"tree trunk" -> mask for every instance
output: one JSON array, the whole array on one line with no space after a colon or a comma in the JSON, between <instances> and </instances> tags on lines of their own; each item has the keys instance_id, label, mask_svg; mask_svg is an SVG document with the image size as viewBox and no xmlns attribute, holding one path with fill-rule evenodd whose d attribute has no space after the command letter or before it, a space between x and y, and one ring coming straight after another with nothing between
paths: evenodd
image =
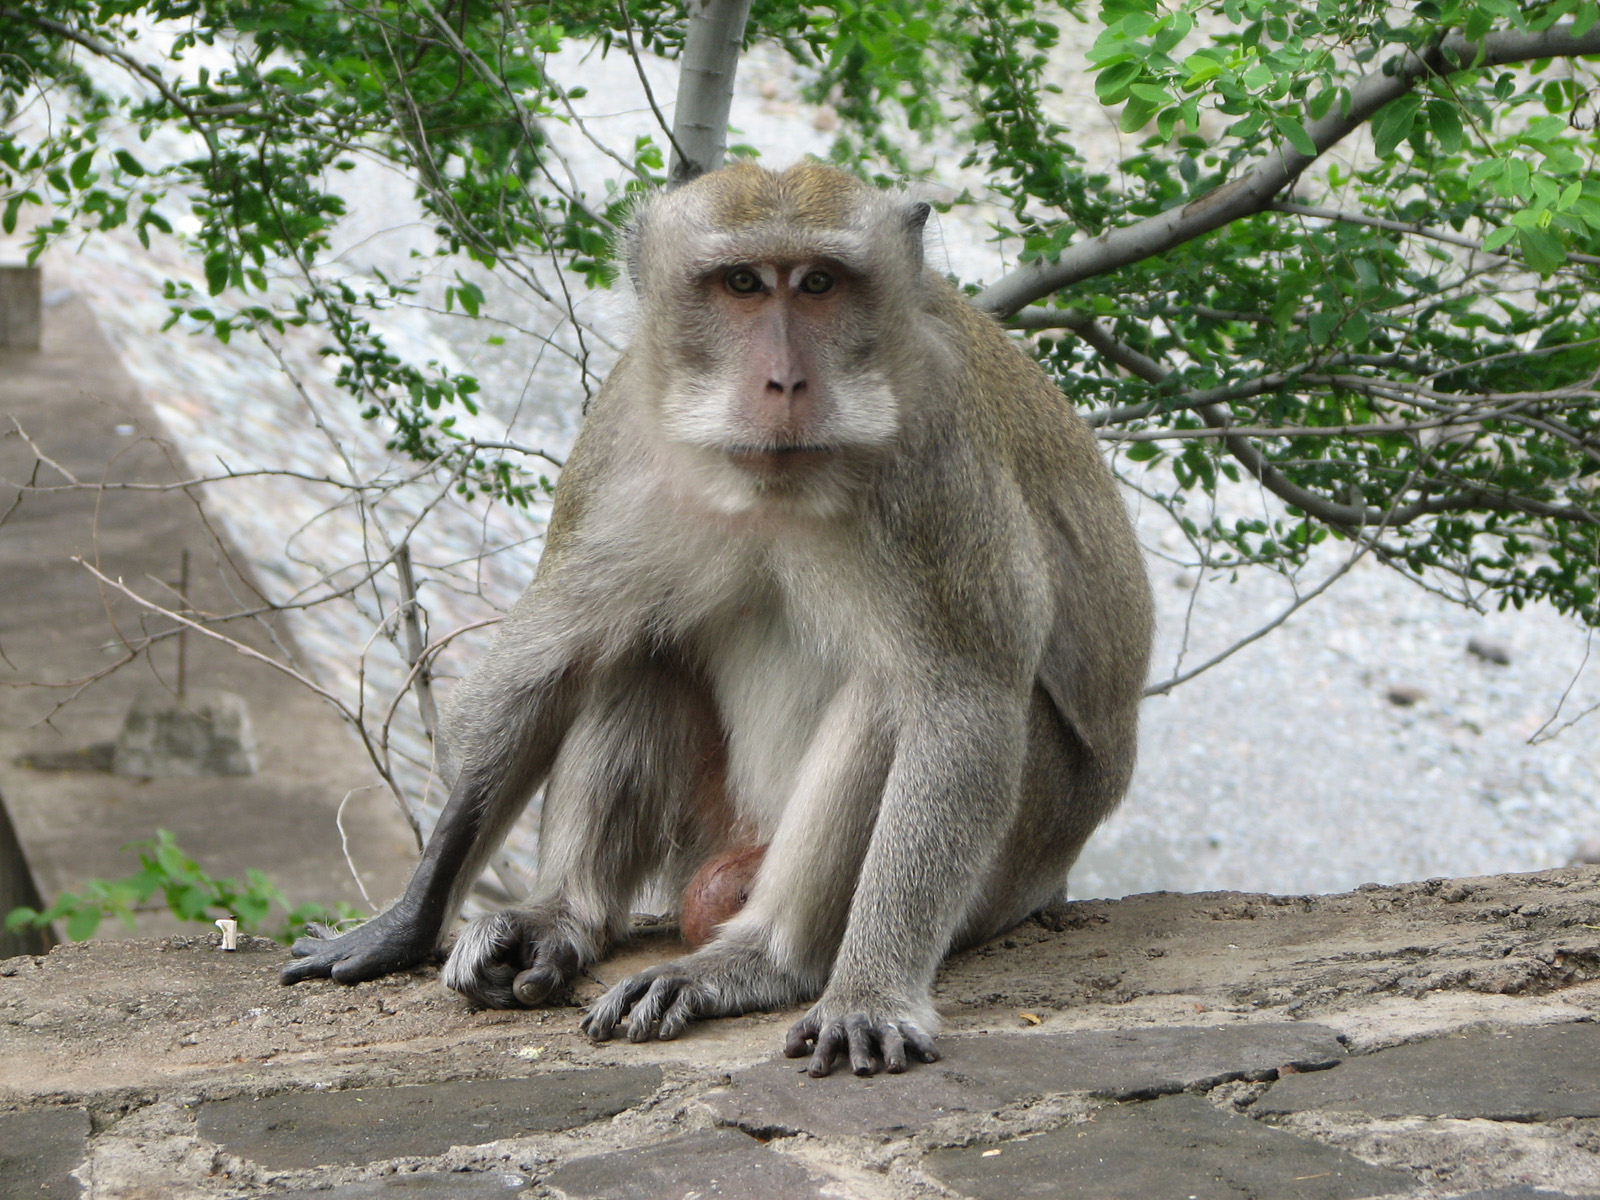
<instances>
[{"instance_id":1,"label":"tree trunk","mask_svg":"<svg viewBox=\"0 0 1600 1200\"><path fill-rule=\"evenodd\" d=\"M673 131L674 149L668 174L672 186L680 185L720 166L726 149L726 135L735 74L752 0L690 0L689 23L682 56Z\"/></svg>"}]
</instances>

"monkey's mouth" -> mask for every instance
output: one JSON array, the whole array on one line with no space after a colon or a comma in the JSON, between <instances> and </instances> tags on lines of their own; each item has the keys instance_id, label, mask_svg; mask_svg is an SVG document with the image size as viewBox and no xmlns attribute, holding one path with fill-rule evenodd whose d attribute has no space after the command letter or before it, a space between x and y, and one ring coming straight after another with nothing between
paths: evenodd
<instances>
[{"instance_id":1,"label":"monkey's mouth","mask_svg":"<svg viewBox=\"0 0 1600 1200\"><path fill-rule=\"evenodd\" d=\"M834 447L823 444L732 446L724 452L735 466L765 474L792 474L816 469L831 461L837 452Z\"/></svg>"}]
</instances>

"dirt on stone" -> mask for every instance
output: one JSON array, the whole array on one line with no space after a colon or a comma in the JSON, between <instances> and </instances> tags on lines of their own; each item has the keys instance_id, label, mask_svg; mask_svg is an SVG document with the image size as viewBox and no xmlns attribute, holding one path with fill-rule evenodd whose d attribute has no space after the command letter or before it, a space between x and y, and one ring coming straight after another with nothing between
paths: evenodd
<instances>
[{"instance_id":1,"label":"dirt on stone","mask_svg":"<svg viewBox=\"0 0 1600 1200\"><path fill-rule=\"evenodd\" d=\"M1164 893L1075 903L950 960L939 975L935 999L949 1033L1313 1018L1342 1031L1358 1049L1382 1045L1516 1006L1495 999L1556 992L1566 1020L1600 1012L1600 986L1577 986L1600 978L1600 868L1579 867L1553 872L1368 888L1332 896L1286 897L1225 893L1191 896ZM724 1070L772 1056L799 1009L703 1023L672 1044L591 1043L578 1030L580 1009L620 976L684 951L671 928L647 924L629 947L586 973L564 1005L532 1011L478 1011L441 987L434 967L351 987L320 980L285 988L276 979L288 952L273 941L245 938L234 953L222 952L214 935L58 947L48 956L0 962L0 1103L68 1101L175 1084L203 1096L303 1086L336 1087L525 1074L566 1065L648 1062Z\"/></svg>"}]
</instances>

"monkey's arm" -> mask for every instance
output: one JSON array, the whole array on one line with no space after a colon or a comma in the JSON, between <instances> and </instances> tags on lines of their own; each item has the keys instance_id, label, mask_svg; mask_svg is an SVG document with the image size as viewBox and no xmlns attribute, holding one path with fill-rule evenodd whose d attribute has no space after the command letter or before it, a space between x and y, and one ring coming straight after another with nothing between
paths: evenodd
<instances>
[{"instance_id":1,"label":"monkey's arm","mask_svg":"<svg viewBox=\"0 0 1600 1200\"><path fill-rule=\"evenodd\" d=\"M481 835L483 797L465 776L453 792L401 899L379 916L338 937L303 937L294 943L290 952L298 960L284 966L279 977L286 986L308 978L325 977L352 984L418 965L435 954L446 919L450 915L452 894Z\"/></svg>"},{"instance_id":2,"label":"monkey's arm","mask_svg":"<svg viewBox=\"0 0 1600 1200\"><path fill-rule=\"evenodd\" d=\"M876 1056L892 1074L905 1070L908 1057L928 1063L938 1057L931 1036L938 1026L929 991L936 971L977 894L1014 819L1026 742L1025 707L1012 688L945 673L938 694L924 699L902 726L880 809L827 988L808 1014L791 1028L784 1048L789 1057L812 1056L807 1070L814 1076L829 1074L835 1056L846 1055L858 1076L872 1073Z\"/></svg>"},{"instance_id":3,"label":"monkey's arm","mask_svg":"<svg viewBox=\"0 0 1600 1200\"><path fill-rule=\"evenodd\" d=\"M290 950L298 961L286 965L279 976L285 985L320 976L352 984L418 965L437 954L443 930L528 799L547 774L571 719L572 683L565 670L548 670L531 676L541 681L530 687L517 675L526 658L509 653L491 656L492 669L463 683L463 689L495 696L500 704L492 726L470 731L462 771L401 899L377 917L336 938L308 937L297 940Z\"/></svg>"}]
</instances>

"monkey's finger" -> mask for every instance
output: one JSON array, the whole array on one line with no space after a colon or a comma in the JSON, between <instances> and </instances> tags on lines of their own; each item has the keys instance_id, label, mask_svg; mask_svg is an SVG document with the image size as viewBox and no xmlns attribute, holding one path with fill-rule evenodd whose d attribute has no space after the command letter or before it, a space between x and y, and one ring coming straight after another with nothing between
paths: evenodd
<instances>
[{"instance_id":1,"label":"monkey's finger","mask_svg":"<svg viewBox=\"0 0 1600 1200\"><path fill-rule=\"evenodd\" d=\"M581 1023L581 1027L594 1041L606 1041L612 1036L623 1015L648 991L655 976L647 971L625 979L613 987L598 1001Z\"/></svg>"},{"instance_id":2,"label":"monkey's finger","mask_svg":"<svg viewBox=\"0 0 1600 1200\"><path fill-rule=\"evenodd\" d=\"M626 1000L618 995L618 988L614 988L602 997L581 1021L580 1028L592 1039L596 1041L609 1040L628 1006Z\"/></svg>"},{"instance_id":3,"label":"monkey's finger","mask_svg":"<svg viewBox=\"0 0 1600 1200\"><path fill-rule=\"evenodd\" d=\"M628 1019L628 1039L635 1044L648 1040L654 1036L659 1026L663 1014L675 998L682 985L682 980L668 977L657 977L646 992L632 1007Z\"/></svg>"},{"instance_id":4,"label":"monkey's finger","mask_svg":"<svg viewBox=\"0 0 1600 1200\"><path fill-rule=\"evenodd\" d=\"M870 1076L876 1072L875 1053L877 1039L875 1029L864 1015L857 1014L846 1018L845 1027L848 1039L849 1055L852 1072L858 1076Z\"/></svg>"},{"instance_id":5,"label":"monkey's finger","mask_svg":"<svg viewBox=\"0 0 1600 1200\"><path fill-rule=\"evenodd\" d=\"M670 1006L662 1016L656 1036L661 1040L673 1040L682 1034L690 1024L701 1016L700 997L694 986L684 986L680 990Z\"/></svg>"},{"instance_id":6,"label":"monkey's finger","mask_svg":"<svg viewBox=\"0 0 1600 1200\"><path fill-rule=\"evenodd\" d=\"M579 958L575 947L564 939L530 940L523 943L522 952L525 969L518 972L512 982L512 991L521 1004L531 1007L542 1003L572 981L579 969Z\"/></svg>"},{"instance_id":7,"label":"monkey's finger","mask_svg":"<svg viewBox=\"0 0 1600 1200\"><path fill-rule=\"evenodd\" d=\"M923 1063L931 1063L939 1061L941 1056L935 1045L933 1038L918 1026L909 1022L897 1022L898 1027L904 1037L912 1057Z\"/></svg>"},{"instance_id":8,"label":"monkey's finger","mask_svg":"<svg viewBox=\"0 0 1600 1200\"><path fill-rule=\"evenodd\" d=\"M816 1037L816 1048L807 1067L807 1074L815 1078L825 1077L831 1073L833 1060L842 1051L846 1049L847 1038L843 1026L837 1022L829 1022L818 1030Z\"/></svg>"},{"instance_id":9,"label":"monkey's finger","mask_svg":"<svg viewBox=\"0 0 1600 1200\"><path fill-rule=\"evenodd\" d=\"M904 1073L907 1068L906 1047L905 1039L896 1023L887 1022L880 1033L881 1048L885 1069L890 1074Z\"/></svg>"},{"instance_id":10,"label":"monkey's finger","mask_svg":"<svg viewBox=\"0 0 1600 1200\"><path fill-rule=\"evenodd\" d=\"M814 1016L808 1015L793 1025L787 1033L783 1050L786 1057L795 1058L807 1056L812 1053L820 1022Z\"/></svg>"},{"instance_id":11,"label":"monkey's finger","mask_svg":"<svg viewBox=\"0 0 1600 1200\"><path fill-rule=\"evenodd\" d=\"M517 973L513 980L512 991L519 1003L531 1007L541 1004L564 985L567 981L558 968L550 964L540 964Z\"/></svg>"},{"instance_id":12,"label":"monkey's finger","mask_svg":"<svg viewBox=\"0 0 1600 1200\"><path fill-rule=\"evenodd\" d=\"M324 924L316 922L309 922L305 925L306 935L296 939L291 948L291 954L297 957L305 957L316 953L325 947L326 942L337 939L339 935L335 930Z\"/></svg>"},{"instance_id":13,"label":"monkey's finger","mask_svg":"<svg viewBox=\"0 0 1600 1200\"><path fill-rule=\"evenodd\" d=\"M280 970L280 981L286 986L308 979L329 977L332 967L332 961L318 958L311 958L309 951L301 953L297 944L294 950L304 961L288 963Z\"/></svg>"}]
</instances>

